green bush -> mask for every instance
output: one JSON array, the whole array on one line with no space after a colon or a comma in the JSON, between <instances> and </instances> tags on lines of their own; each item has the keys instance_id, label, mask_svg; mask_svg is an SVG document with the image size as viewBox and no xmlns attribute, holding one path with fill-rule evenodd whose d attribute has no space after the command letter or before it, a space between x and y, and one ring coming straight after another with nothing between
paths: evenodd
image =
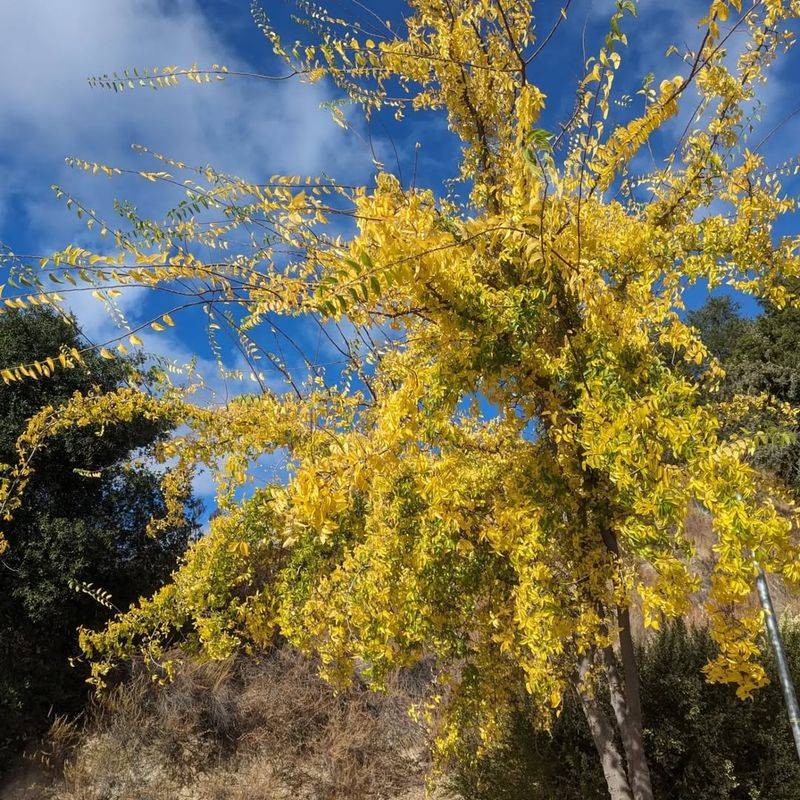
<instances>
[{"instance_id":1,"label":"green bush","mask_svg":"<svg viewBox=\"0 0 800 800\"><path fill-rule=\"evenodd\" d=\"M701 669L715 649L706 629L689 630L680 622L661 630L639 655L645 723L645 743L652 775L654 792L657 800L800 800L800 768L775 670L769 657L770 684L749 701L740 701L731 687L707 684ZM584 719L575 698L568 698L550 733L534 731L522 700L510 726L502 749L477 758L475 748L454 768L453 787L467 800L603 800L608 793ZM800 624L784 624L784 641L793 674L800 677Z\"/></svg>"}]
</instances>

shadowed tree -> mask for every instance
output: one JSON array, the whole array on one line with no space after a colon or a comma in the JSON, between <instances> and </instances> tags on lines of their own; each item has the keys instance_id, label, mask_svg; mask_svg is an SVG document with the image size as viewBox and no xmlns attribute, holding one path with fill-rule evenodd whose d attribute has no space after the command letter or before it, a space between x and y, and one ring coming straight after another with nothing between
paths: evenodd
<instances>
[{"instance_id":1,"label":"shadowed tree","mask_svg":"<svg viewBox=\"0 0 800 800\"><path fill-rule=\"evenodd\" d=\"M736 397L752 399L748 406L727 419L727 429L732 432L745 428L752 435L761 431L763 438L749 460L766 474L777 476L798 496L800 489L800 451L798 415L800 404L800 311L792 305L781 307L766 302L760 314L749 318L743 317L735 301L728 297L711 298L704 306L688 315L688 321L699 330L705 344L724 367L725 377L719 390L712 399L734 404ZM774 403L761 402L769 397ZM775 403L785 404L783 410Z\"/></svg>"},{"instance_id":2,"label":"shadowed tree","mask_svg":"<svg viewBox=\"0 0 800 800\"><path fill-rule=\"evenodd\" d=\"M116 606L123 608L164 583L197 528L194 510L185 524L155 539L145 533L150 519L164 510L157 474L147 469L123 466L131 453L167 434L162 422L141 417L123 425L111 425L99 435L99 426L64 432L53 441L51 448L34 456L35 475L24 491L24 508L4 527L9 546L0 558L0 744L4 759L46 726L54 714L77 711L86 695L86 668L72 668L67 661L78 655L77 627L99 625L113 613L90 596L76 592L72 585L89 583L110 593ZM88 355L83 369L62 370L47 380L0 384L0 464L16 462L15 444L30 418L46 406L60 406L76 392L113 392L128 379L134 362ZM0 355L2 367L29 362L85 346L73 323L47 310L10 311L0 317Z\"/></svg>"}]
</instances>

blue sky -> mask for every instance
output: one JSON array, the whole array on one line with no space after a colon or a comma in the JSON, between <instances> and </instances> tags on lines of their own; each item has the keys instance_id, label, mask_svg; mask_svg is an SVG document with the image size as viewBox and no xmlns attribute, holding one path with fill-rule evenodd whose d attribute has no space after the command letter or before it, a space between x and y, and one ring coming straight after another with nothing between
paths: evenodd
<instances>
[{"instance_id":1,"label":"blue sky","mask_svg":"<svg viewBox=\"0 0 800 800\"><path fill-rule=\"evenodd\" d=\"M58 183L99 209L107 208L115 195L127 197L143 207L157 207L167 200L149 184L92 178L65 167L65 155L137 169L151 168L129 148L136 142L196 164L209 164L257 181L277 172L313 174L324 171L344 182L369 182L374 172L369 150L359 138L335 125L318 104L337 97L331 86L237 80L201 87L186 83L165 92L137 91L117 95L88 87L87 76L130 67L223 63L234 69L273 73L280 68L250 16L249 0L28 0L0 3L0 29L4 32L0 61L0 237L18 253L43 253L72 241L92 245L92 238L54 197L49 185ZM637 88L646 73L654 71L656 82L687 70L676 56L666 60L663 53L671 43L697 45L696 19L703 15L704 4L693 0L641 0L638 22L625 21L631 44L624 52L619 92ZM552 128L569 113L581 71L584 41L587 54L595 53L614 7L612 0L572 0L569 18L535 66L530 78L548 94L548 108L541 124ZM427 114L397 124L391 119L378 120L371 132L383 162L409 184L418 141L417 183L441 191L442 181L451 174L458 146L440 116ZM800 60L796 51L779 61L763 94L766 106L761 127L766 132L800 101ZM147 348L181 362L198 352L201 369L215 371L199 316L169 333L145 337ZM96 342L117 334L101 305L88 295L76 297L72 304L86 333ZM800 114L772 137L764 152L773 163L799 153ZM135 290L126 293L120 301L131 321L150 318L153 300ZM264 6L290 40L295 34L285 3L267 0ZM539 0L536 5L541 30L548 31L563 2ZM399 20L402 4L371 0L370 7L382 18ZM333 0L330 7L345 14L360 13L351 0ZM292 332L313 346L311 335L299 321ZM244 390L216 380L221 394ZM666 129L673 134L684 126L684 115ZM780 232L796 231L796 220L785 220ZM693 293L692 302L702 302L702 289ZM205 494L210 488L199 480L198 490Z\"/></svg>"}]
</instances>

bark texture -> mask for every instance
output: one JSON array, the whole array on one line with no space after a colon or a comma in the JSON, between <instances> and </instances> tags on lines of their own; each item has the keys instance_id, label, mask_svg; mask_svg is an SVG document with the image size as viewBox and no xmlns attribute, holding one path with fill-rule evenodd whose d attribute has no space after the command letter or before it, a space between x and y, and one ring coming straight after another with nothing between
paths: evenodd
<instances>
[{"instance_id":1,"label":"bark texture","mask_svg":"<svg viewBox=\"0 0 800 800\"><path fill-rule=\"evenodd\" d=\"M611 704L623 744L629 780L633 794L634 800L653 800L649 769L644 752L640 717L635 717L628 695L627 686L619 672L613 650L609 647L603 651L603 661L608 681Z\"/></svg>"},{"instance_id":2,"label":"bark texture","mask_svg":"<svg viewBox=\"0 0 800 800\"><path fill-rule=\"evenodd\" d=\"M639 679L631 628L630 615L627 607L618 607L617 612L617 623L623 675L619 675L613 652L609 647L602 655L608 679L611 702L624 747L629 779L635 800L653 800L652 782L643 743L643 727ZM602 538L609 552L618 560L620 553L617 538L611 529L603 529Z\"/></svg>"},{"instance_id":3,"label":"bark texture","mask_svg":"<svg viewBox=\"0 0 800 800\"><path fill-rule=\"evenodd\" d=\"M626 771L625 764L614 737L614 728L598 699L584 683L591 664L591 656L587 654L581 659L578 679L575 687L599 757L611 800L635 800Z\"/></svg>"}]
</instances>

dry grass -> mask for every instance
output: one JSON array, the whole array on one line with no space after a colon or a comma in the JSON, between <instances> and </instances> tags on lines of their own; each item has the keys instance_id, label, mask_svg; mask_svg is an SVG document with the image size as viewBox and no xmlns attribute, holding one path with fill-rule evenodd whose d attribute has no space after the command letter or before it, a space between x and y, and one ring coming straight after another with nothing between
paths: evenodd
<instances>
[{"instance_id":1,"label":"dry grass","mask_svg":"<svg viewBox=\"0 0 800 800\"><path fill-rule=\"evenodd\" d=\"M168 687L155 686L143 674L94 702L77 746L73 730L60 726L49 746L49 758L54 764L61 754L64 766L51 786L15 790L8 798L49 798L53 800L274 800L297 798L328 800L377 800L381 798L422 798L428 762L423 734L407 715L408 704L419 694L421 682L410 676L395 680L387 694L376 694L357 686L338 694L318 678L313 663L285 647L261 658L240 658L226 663L186 664Z\"/></svg>"}]
</instances>

